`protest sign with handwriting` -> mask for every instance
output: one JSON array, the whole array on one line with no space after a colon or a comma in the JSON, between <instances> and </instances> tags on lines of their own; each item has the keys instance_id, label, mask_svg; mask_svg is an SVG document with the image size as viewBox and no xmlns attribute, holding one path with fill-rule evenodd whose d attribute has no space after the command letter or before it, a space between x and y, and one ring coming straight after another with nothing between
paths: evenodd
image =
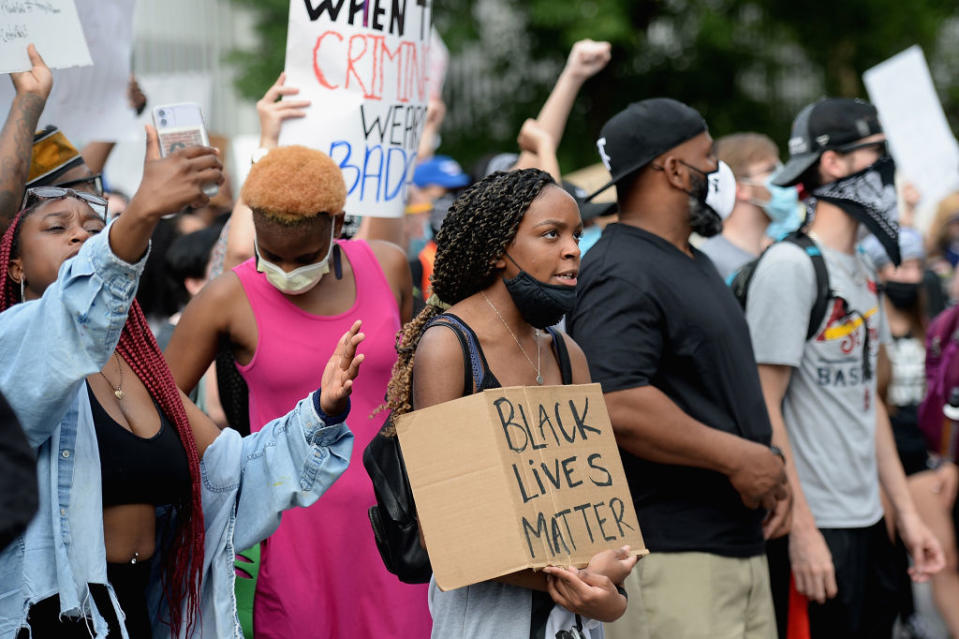
<instances>
[{"instance_id":1,"label":"protest sign with handwriting","mask_svg":"<svg viewBox=\"0 0 959 639\"><path fill-rule=\"evenodd\" d=\"M629 544L636 555L646 552L600 386L588 385L501 388L487 391L403 415L396 421L398 434L418 514L437 584L444 591L526 569L555 565L584 565L599 551Z\"/></svg>"},{"instance_id":2,"label":"protest sign with handwriting","mask_svg":"<svg viewBox=\"0 0 959 639\"><path fill-rule=\"evenodd\" d=\"M294 99L311 99L307 117L285 121L281 132L280 145L301 144L326 152L342 169L348 192L346 211L352 214L399 218L403 213L407 183L411 180L429 96L429 48L431 33L431 0L291 0L285 67L288 85L301 89Z\"/></svg>"},{"instance_id":3,"label":"protest sign with handwriting","mask_svg":"<svg viewBox=\"0 0 959 639\"><path fill-rule=\"evenodd\" d=\"M0 73L27 71L32 67L27 53L27 45L33 42L50 69L93 65L74 0L0 0Z\"/></svg>"}]
</instances>

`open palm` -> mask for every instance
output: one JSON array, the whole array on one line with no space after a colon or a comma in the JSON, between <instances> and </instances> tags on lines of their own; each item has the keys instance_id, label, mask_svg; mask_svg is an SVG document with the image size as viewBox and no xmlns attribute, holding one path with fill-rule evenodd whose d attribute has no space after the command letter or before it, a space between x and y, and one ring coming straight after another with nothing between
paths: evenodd
<instances>
[{"instance_id":1,"label":"open palm","mask_svg":"<svg viewBox=\"0 0 959 639\"><path fill-rule=\"evenodd\" d=\"M365 339L365 335L359 332L362 322L358 319L352 326L340 339L333 354L327 363L323 373L321 389L320 406L324 413L331 416L341 414L346 408L348 399L352 390L353 382L357 376L365 355L356 353L357 346Z\"/></svg>"}]
</instances>

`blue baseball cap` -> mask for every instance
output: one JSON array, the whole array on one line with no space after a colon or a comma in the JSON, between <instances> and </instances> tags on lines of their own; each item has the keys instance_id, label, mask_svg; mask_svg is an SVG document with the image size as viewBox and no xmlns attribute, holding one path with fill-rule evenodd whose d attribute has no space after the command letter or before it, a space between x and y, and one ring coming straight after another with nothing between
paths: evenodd
<instances>
[{"instance_id":1,"label":"blue baseball cap","mask_svg":"<svg viewBox=\"0 0 959 639\"><path fill-rule=\"evenodd\" d=\"M437 155L417 166L414 173L413 182L416 186L421 188L431 185L437 185L449 189L460 188L470 183L470 177L462 169L459 163L448 156Z\"/></svg>"}]
</instances>

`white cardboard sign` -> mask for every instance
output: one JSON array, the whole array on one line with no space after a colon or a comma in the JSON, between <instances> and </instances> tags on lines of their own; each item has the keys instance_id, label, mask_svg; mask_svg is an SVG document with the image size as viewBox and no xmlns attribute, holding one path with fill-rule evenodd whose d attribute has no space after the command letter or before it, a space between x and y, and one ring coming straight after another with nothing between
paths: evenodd
<instances>
[{"instance_id":1,"label":"white cardboard sign","mask_svg":"<svg viewBox=\"0 0 959 639\"><path fill-rule=\"evenodd\" d=\"M940 199L959 187L959 147L946 119L921 48L913 46L866 71L863 79L871 100L876 107L897 164L898 177L915 185L921 196L917 220L922 228L927 225L931 214Z\"/></svg>"},{"instance_id":2,"label":"white cardboard sign","mask_svg":"<svg viewBox=\"0 0 959 639\"><path fill-rule=\"evenodd\" d=\"M82 144L89 141L119 141L142 140L143 128L137 126L135 113L128 103L127 88L131 70L134 0L76 0L76 8L85 38L84 49L89 45L88 59L92 54L93 65L79 68L53 70L54 85L38 124L41 128L49 124L57 125L74 144ZM11 81L0 78L0 118L5 117L15 94ZM47 46L37 42L38 51L48 65L53 67ZM13 0L0 0L0 7L5 2L13 4ZM155 97L146 92L151 103ZM37 5L45 2L33 2L25 4ZM71 9L75 4L70 0Z\"/></svg>"},{"instance_id":3,"label":"white cardboard sign","mask_svg":"<svg viewBox=\"0 0 959 639\"><path fill-rule=\"evenodd\" d=\"M93 64L74 0L0 0L0 74L30 70L31 66L27 52L27 45L33 43L49 68L66 68Z\"/></svg>"},{"instance_id":4,"label":"white cardboard sign","mask_svg":"<svg viewBox=\"0 0 959 639\"><path fill-rule=\"evenodd\" d=\"M288 85L301 89L294 99L311 99L307 117L285 121L280 136L280 145L300 144L326 152L342 169L348 192L346 213L368 216L400 217L403 213L407 184L411 181L429 97L431 18L431 0L291 0L285 67Z\"/></svg>"}]
</instances>

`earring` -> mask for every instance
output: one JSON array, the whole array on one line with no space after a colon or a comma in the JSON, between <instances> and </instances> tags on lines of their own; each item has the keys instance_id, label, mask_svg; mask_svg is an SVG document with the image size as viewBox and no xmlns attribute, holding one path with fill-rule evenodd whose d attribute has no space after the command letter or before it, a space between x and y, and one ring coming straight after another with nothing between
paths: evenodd
<instances>
[{"instance_id":1,"label":"earring","mask_svg":"<svg viewBox=\"0 0 959 639\"><path fill-rule=\"evenodd\" d=\"M20 283L21 302L25 302L25 278L21 276Z\"/></svg>"},{"instance_id":2,"label":"earring","mask_svg":"<svg viewBox=\"0 0 959 639\"><path fill-rule=\"evenodd\" d=\"M333 250L333 257L334 275L337 280L342 280L342 268L340 248L339 243L335 243Z\"/></svg>"}]
</instances>

